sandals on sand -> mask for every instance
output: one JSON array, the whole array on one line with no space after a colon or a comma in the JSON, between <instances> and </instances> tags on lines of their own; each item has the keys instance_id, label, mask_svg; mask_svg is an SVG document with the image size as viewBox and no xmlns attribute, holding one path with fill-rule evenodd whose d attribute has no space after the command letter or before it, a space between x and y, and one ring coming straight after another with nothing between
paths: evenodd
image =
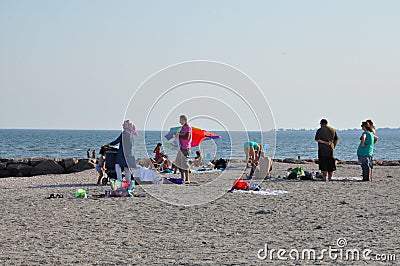
<instances>
[{"instance_id":1,"label":"sandals on sand","mask_svg":"<svg viewBox=\"0 0 400 266\"><path fill-rule=\"evenodd\" d=\"M63 198L63 195L61 194L55 194L54 193L50 194L50 196L46 199L59 198Z\"/></svg>"}]
</instances>

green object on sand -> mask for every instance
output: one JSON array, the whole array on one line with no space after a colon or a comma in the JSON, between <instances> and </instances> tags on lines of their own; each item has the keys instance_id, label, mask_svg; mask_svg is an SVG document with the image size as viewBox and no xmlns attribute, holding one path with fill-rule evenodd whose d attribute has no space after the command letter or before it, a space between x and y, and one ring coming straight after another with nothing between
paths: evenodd
<instances>
[{"instance_id":1,"label":"green object on sand","mask_svg":"<svg viewBox=\"0 0 400 266\"><path fill-rule=\"evenodd\" d=\"M87 198L87 194L85 190L83 189L78 189L75 194L76 198Z\"/></svg>"}]
</instances>

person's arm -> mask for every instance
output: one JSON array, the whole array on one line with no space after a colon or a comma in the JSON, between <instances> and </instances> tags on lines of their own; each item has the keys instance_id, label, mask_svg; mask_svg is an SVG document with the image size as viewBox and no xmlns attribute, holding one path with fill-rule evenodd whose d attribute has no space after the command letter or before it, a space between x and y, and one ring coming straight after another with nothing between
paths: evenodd
<instances>
[{"instance_id":1,"label":"person's arm","mask_svg":"<svg viewBox=\"0 0 400 266\"><path fill-rule=\"evenodd\" d=\"M379 138L378 137L375 130L373 131L374 137L374 144L377 142Z\"/></svg>"},{"instance_id":2,"label":"person's arm","mask_svg":"<svg viewBox=\"0 0 400 266\"><path fill-rule=\"evenodd\" d=\"M316 141L321 144L330 145L330 143L326 141L320 140L322 139L317 139Z\"/></svg>"},{"instance_id":3,"label":"person's arm","mask_svg":"<svg viewBox=\"0 0 400 266\"><path fill-rule=\"evenodd\" d=\"M324 142L321 138L320 140L319 131L319 130L318 130L315 136L315 141L320 144L321 144L329 145L329 142L325 141Z\"/></svg>"},{"instance_id":4,"label":"person's arm","mask_svg":"<svg viewBox=\"0 0 400 266\"><path fill-rule=\"evenodd\" d=\"M105 158L102 158L101 161L101 169L104 170L105 170Z\"/></svg>"},{"instance_id":5,"label":"person's arm","mask_svg":"<svg viewBox=\"0 0 400 266\"><path fill-rule=\"evenodd\" d=\"M190 138L190 132L185 133L187 134L179 135L179 138L184 139L186 140Z\"/></svg>"},{"instance_id":6,"label":"person's arm","mask_svg":"<svg viewBox=\"0 0 400 266\"><path fill-rule=\"evenodd\" d=\"M365 142L366 138L366 134L363 134L362 137L361 141L361 145L364 149L366 147Z\"/></svg>"},{"instance_id":7,"label":"person's arm","mask_svg":"<svg viewBox=\"0 0 400 266\"><path fill-rule=\"evenodd\" d=\"M336 147L339 141L339 139L337 134L335 131L334 142L334 147Z\"/></svg>"},{"instance_id":8,"label":"person's arm","mask_svg":"<svg viewBox=\"0 0 400 266\"><path fill-rule=\"evenodd\" d=\"M117 139L113 141L108 144L109 145L113 146L119 144L121 142L122 138L122 132Z\"/></svg>"},{"instance_id":9,"label":"person's arm","mask_svg":"<svg viewBox=\"0 0 400 266\"><path fill-rule=\"evenodd\" d=\"M339 139L335 139L334 142L334 147L336 147L339 141Z\"/></svg>"}]
</instances>

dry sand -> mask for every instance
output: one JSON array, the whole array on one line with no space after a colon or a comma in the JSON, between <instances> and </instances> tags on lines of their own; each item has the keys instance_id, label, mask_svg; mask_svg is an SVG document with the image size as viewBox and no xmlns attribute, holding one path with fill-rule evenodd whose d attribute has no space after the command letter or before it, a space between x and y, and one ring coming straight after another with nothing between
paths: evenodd
<instances>
[{"instance_id":1,"label":"dry sand","mask_svg":"<svg viewBox=\"0 0 400 266\"><path fill-rule=\"evenodd\" d=\"M361 252L367 248L371 250L371 257L382 254L395 255L400 262L399 210L399 167L375 167L375 182L337 181L330 182L306 181L301 182L279 181L267 181L262 184L263 188L287 190L289 194L264 196L247 194L224 193L229 187L219 188L223 196L215 200L204 189L202 198L209 198L210 203L193 206L178 206L169 204L153 197L117 198L94 199L91 195L104 193L104 187L94 185L97 179L95 170L72 174L0 179L1 216L0 235L0 265L18 264L33 265L41 264L82 265L165 265L169 264L188 265L297 265L377 265L396 264L396 261L379 262L366 260L361 257L360 261L332 259L326 253L323 259L311 260L278 260L276 252L271 259L260 260L256 254L267 245L269 249L296 249L301 253L303 249L313 249L320 255L322 249L337 248L337 239L346 239L347 245L341 250L357 249ZM339 165L336 175L346 177L360 176L361 170L357 165ZM219 173L192 174L193 184L184 186L196 186L218 177ZM286 168L296 166L282 163L274 163L273 176L284 175ZM85 189L90 196L86 199L75 199L74 194L79 187ZM242 170L226 171L231 180L241 175ZM65 197L60 199L45 199L52 193L61 193ZM161 185L164 192L173 191L177 185ZM317 167L311 164L302 166L309 170ZM143 188L137 187L136 193L144 193Z\"/></svg>"}]
</instances>

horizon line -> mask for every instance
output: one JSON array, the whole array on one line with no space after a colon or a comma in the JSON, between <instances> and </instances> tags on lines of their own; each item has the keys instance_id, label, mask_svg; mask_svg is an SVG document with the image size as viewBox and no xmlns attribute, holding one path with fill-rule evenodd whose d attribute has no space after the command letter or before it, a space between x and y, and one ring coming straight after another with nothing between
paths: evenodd
<instances>
[{"instance_id":1,"label":"horizon line","mask_svg":"<svg viewBox=\"0 0 400 266\"><path fill-rule=\"evenodd\" d=\"M74 128L76 129L68 128L20 128L6 127L4 128L0 128L0 130L55 130L76 131L121 131L121 129L106 129L102 128L98 129L88 128ZM315 128L278 128L265 131L263 132L276 131L309 131L316 130L319 128L317 127ZM358 130L362 130L358 128L334 128L339 131ZM375 129L377 130L388 129L393 130L400 129L400 127L382 127ZM153 129L149 129L145 131L169 131L167 130ZM233 130L229 130L229 132L246 132L246 130ZM220 130L207 129L207 131L213 131L224 132ZM259 130L247 130L249 132L259 132ZM142 130L138 130L136 131L143 132L143 130Z\"/></svg>"}]
</instances>

